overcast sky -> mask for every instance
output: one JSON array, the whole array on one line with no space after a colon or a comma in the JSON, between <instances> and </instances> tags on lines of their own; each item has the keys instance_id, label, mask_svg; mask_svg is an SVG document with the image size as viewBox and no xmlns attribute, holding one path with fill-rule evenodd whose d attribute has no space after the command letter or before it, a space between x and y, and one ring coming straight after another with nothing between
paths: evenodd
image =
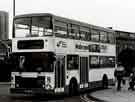
<instances>
[{"instance_id":1,"label":"overcast sky","mask_svg":"<svg viewBox=\"0 0 135 102\"><path fill-rule=\"evenodd\" d=\"M104 27L113 27L113 29L128 31L135 32L135 0L16 0L16 15L20 14L31 13L52 13L61 16L66 17L77 20L82 21L87 23L96 25ZM13 0L0 0L0 10L3 10L9 12L10 21L10 25L11 24L13 12L12 10L13 4ZM11 31L10 29L10 33L11 35Z\"/></svg>"}]
</instances>

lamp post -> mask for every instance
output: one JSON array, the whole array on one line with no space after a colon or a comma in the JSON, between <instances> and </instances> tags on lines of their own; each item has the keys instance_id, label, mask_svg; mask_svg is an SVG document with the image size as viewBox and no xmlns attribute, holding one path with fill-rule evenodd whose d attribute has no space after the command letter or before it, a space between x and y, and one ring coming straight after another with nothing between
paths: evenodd
<instances>
[{"instance_id":1,"label":"lamp post","mask_svg":"<svg viewBox=\"0 0 135 102\"><path fill-rule=\"evenodd\" d=\"M15 13L15 0L13 0L13 19L16 14ZM13 22L12 31L12 37L14 37L15 36L14 31L14 19L13 21L12 24Z\"/></svg>"},{"instance_id":2,"label":"lamp post","mask_svg":"<svg viewBox=\"0 0 135 102\"><path fill-rule=\"evenodd\" d=\"M13 0L13 18L15 15L15 0Z\"/></svg>"}]
</instances>

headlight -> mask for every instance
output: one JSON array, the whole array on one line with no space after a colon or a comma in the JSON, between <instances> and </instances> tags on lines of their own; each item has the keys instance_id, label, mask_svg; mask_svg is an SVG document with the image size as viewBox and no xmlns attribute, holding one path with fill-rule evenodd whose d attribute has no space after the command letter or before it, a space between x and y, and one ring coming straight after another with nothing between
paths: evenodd
<instances>
[{"instance_id":1,"label":"headlight","mask_svg":"<svg viewBox=\"0 0 135 102\"><path fill-rule=\"evenodd\" d=\"M11 78L11 82L15 82L15 76L12 75Z\"/></svg>"},{"instance_id":2,"label":"headlight","mask_svg":"<svg viewBox=\"0 0 135 102\"><path fill-rule=\"evenodd\" d=\"M51 77L47 77L47 83L51 83Z\"/></svg>"},{"instance_id":3,"label":"headlight","mask_svg":"<svg viewBox=\"0 0 135 102\"><path fill-rule=\"evenodd\" d=\"M15 84L11 84L11 88L15 88Z\"/></svg>"},{"instance_id":4,"label":"headlight","mask_svg":"<svg viewBox=\"0 0 135 102\"><path fill-rule=\"evenodd\" d=\"M45 89L50 90L48 89L52 89L52 88L51 84L46 84L45 87Z\"/></svg>"},{"instance_id":5,"label":"headlight","mask_svg":"<svg viewBox=\"0 0 135 102\"><path fill-rule=\"evenodd\" d=\"M45 77L43 77L39 76L37 82L38 85L43 88L45 87Z\"/></svg>"},{"instance_id":6,"label":"headlight","mask_svg":"<svg viewBox=\"0 0 135 102\"><path fill-rule=\"evenodd\" d=\"M45 86L46 89L52 89L51 81L51 77L46 77L46 81Z\"/></svg>"},{"instance_id":7,"label":"headlight","mask_svg":"<svg viewBox=\"0 0 135 102\"><path fill-rule=\"evenodd\" d=\"M19 87L19 84L14 85L17 87Z\"/></svg>"},{"instance_id":8,"label":"headlight","mask_svg":"<svg viewBox=\"0 0 135 102\"><path fill-rule=\"evenodd\" d=\"M42 85L43 88L45 88L45 85Z\"/></svg>"},{"instance_id":9,"label":"headlight","mask_svg":"<svg viewBox=\"0 0 135 102\"><path fill-rule=\"evenodd\" d=\"M11 88L15 88L15 76L11 76Z\"/></svg>"},{"instance_id":10,"label":"headlight","mask_svg":"<svg viewBox=\"0 0 135 102\"><path fill-rule=\"evenodd\" d=\"M11 76L11 81L13 81L13 76Z\"/></svg>"}]
</instances>

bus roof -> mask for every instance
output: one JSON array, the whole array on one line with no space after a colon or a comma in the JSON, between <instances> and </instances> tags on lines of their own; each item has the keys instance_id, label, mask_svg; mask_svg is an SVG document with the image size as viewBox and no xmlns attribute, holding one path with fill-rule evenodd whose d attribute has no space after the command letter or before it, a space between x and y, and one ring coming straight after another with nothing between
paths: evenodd
<instances>
[{"instance_id":1,"label":"bus roof","mask_svg":"<svg viewBox=\"0 0 135 102\"><path fill-rule=\"evenodd\" d=\"M98 30L102 30L108 32L114 32L114 30L109 28L106 28L94 25L83 22L82 22L75 20L63 17L57 16L53 14L49 13L30 13L32 14L28 14L18 15L13 18L15 19L19 18L23 17L21 18L26 17L36 17L45 16L49 16L55 19L56 20L57 20L67 23L78 25L85 27L86 27Z\"/></svg>"}]
</instances>

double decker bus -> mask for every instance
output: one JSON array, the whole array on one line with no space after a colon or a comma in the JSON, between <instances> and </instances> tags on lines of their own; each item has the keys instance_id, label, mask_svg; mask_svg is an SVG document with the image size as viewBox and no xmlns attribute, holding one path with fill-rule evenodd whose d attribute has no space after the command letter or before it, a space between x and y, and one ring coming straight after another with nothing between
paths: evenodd
<instances>
[{"instance_id":1,"label":"double decker bus","mask_svg":"<svg viewBox=\"0 0 135 102\"><path fill-rule=\"evenodd\" d=\"M10 93L19 93L34 94L38 93L43 94L58 94L63 93L74 94L82 90L90 89L98 87L102 87L106 88L108 85L113 83L115 64L116 49L115 40L115 32L111 29L101 27L81 22L74 20L61 17L52 14L44 13L38 13L36 14L29 14L19 15L14 18L14 24L12 44L12 60L14 65L14 69L11 74L11 82Z\"/></svg>"}]
</instances>

